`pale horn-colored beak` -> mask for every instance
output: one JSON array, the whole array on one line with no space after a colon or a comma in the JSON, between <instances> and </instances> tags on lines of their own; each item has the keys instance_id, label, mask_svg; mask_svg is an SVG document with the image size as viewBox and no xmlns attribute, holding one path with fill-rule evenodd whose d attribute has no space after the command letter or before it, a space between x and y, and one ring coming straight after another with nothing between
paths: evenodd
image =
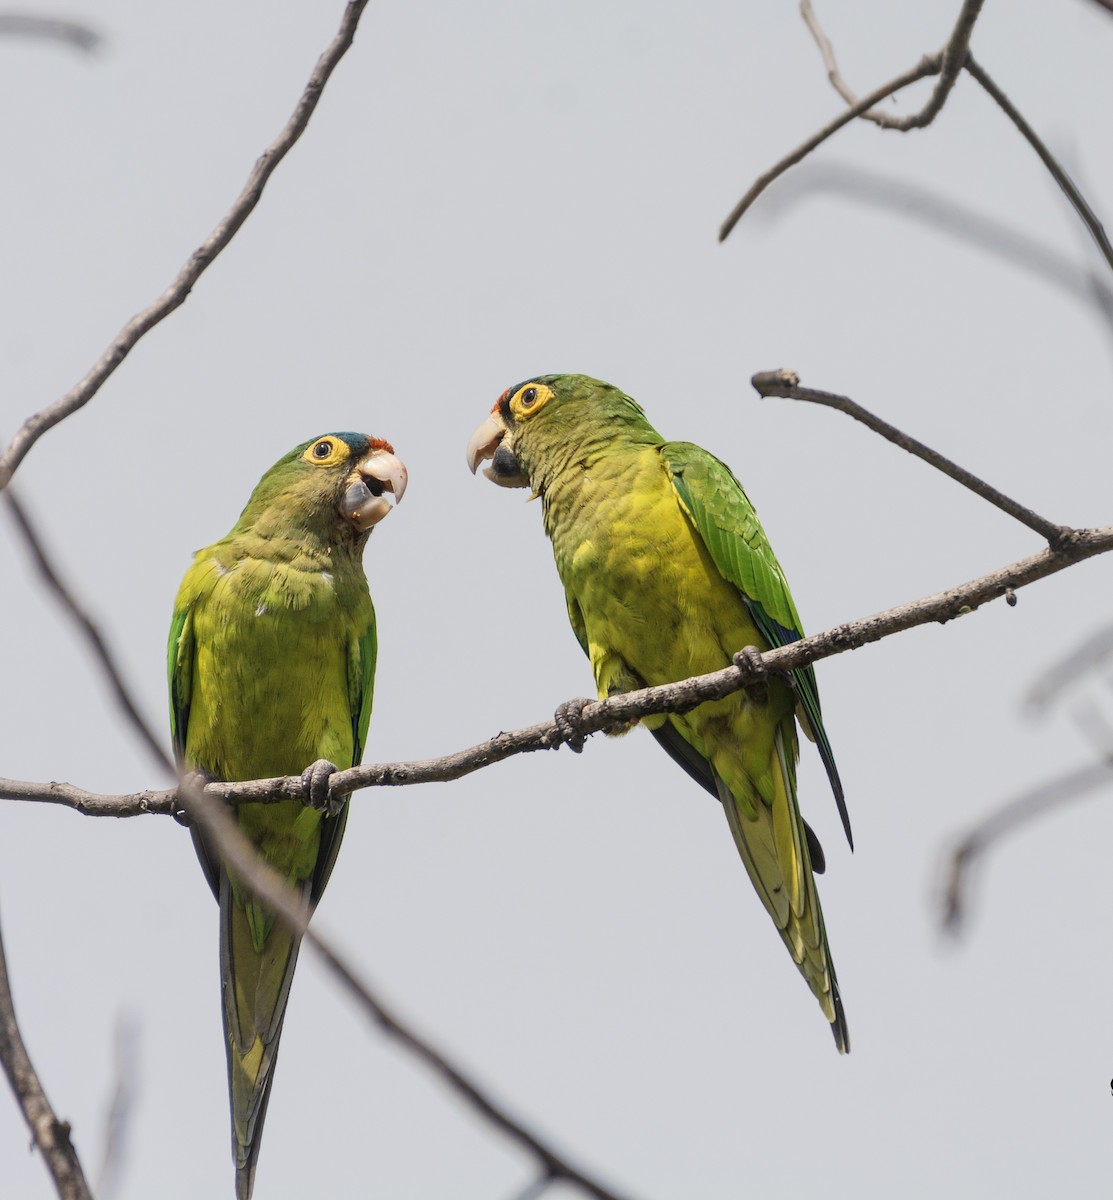
<instances>
[{"instance_id":1,"label":"pale horn-colored beak","mask_svg":"<svg viewBox=\"0 0 1113 1200\"><path fill-rule=\"evenodd\" d=\"M349 479L349 486L339 506L340 513L362 533L369 530L382 520L403 497L408 481L408 472L403 462L391 452L377 449L365 456L357 465ZM387 497L388 492L394 497L393 504Z\"/></svg>"},{"instance_id":2,"label":"pale horn-colored beak","mask_svg":"<svg viewBox=\"0 0 1113 1200\"><path fill-rule=\"evenodd\" d=\"M485 476L493 482L503 487L529 487L529 480L517 458L503 440L508 429L496 408L474 432L469 439L466 452L467 462L473 475L482 461L492 460L491 466L484 469Z\"/></svg>"},{"instance_id":3,"label":"pale horn-colored beak","mask_svg":"<svg viewBox=\"0 0 1113 1200\"><path fill-rule=\"evenodd\" d=\"M466 455L469 469L474 476L481 462L491 459L506 433L506 426L497 411L489 415L486 419L473 433L468 441Z\"/></svg>"}]
</instances>

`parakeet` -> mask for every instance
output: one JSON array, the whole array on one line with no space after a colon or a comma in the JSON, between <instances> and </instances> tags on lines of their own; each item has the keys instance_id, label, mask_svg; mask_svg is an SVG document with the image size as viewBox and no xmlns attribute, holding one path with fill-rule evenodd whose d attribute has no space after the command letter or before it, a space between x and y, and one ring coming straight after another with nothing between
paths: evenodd
<instances>
[{"instance_id":1,"label":"parakeet","mask_svg":"<svg viewBox=\"0 0 1113 1200\"><path fill-rule=\"evenodd\" d=\"M229 534L196 554L177 595L168 646L171 727L178 768L227 782L302 773L314 803L242 804L235 809L238 822L266 860L316 904L331 874L347 819L347 806L326 803L329 774L360 762L371 712L377 645L375 614L361 560L371 529L387 515L404 494L408 472L387 441L349 432L323 435L295 448L265 473ZM220 963L237 1199L250 1200L278 1045L299 944L227 874L215 850L195 830L195 847L220 909Z\"/></svg>"},{"instance_id":2,"label":"parakeet","mask_svg":"<svg viewBox=\"0 0 1113 1200\"><path fill-rule=\"evenodd\" d=\"M469 469L488 459L487 477L505 487L528 487L540 501L573 630L592 666L599 698L722 669L747 645L763 650L801 638L801 624L785 579L746 493L727 466L696 445L662 439L635 401L607 383L581 375L544 375L506 390L467 444ZM813 670L793 670L791 683L770 677L763 697L740 692L680 715L645 717L643 722L678 765L720 800L751 881L831 1025L839 1052L849 1050L848 1031L813 874L824 869L819 843L799 814L796 792L797 721L819 746L847 836L851 837L841 784L823 725Z\"/></svg>"}]
</instances>

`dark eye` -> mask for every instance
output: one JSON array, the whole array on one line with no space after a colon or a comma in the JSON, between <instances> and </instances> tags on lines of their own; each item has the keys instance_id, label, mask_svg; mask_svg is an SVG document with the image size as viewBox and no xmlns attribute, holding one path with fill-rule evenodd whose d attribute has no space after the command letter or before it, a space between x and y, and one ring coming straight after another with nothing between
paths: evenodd
<instances>
[{"instance_id":1,"label":"dark eye","mask_svg":"<svg viewBox=\"0 0 1113 1200\"><path fill-rule=\"evenodd\" d=\"M533 387L528 387L523 392L521 398L522 407L527 408L532 406L537 401L537 389Z\"/></svg>"},{"instance_id":2,"label":"dark eye","mask_svg":"<svg viewBox=\"0 0 1113 1200\"><path fill-rule=\"evenodd\" d=\"M312 453L317 459L324 459L330 456L333 450L331 443L325 440L323 440L314 445Z\"/></svg>"}]
</instances>

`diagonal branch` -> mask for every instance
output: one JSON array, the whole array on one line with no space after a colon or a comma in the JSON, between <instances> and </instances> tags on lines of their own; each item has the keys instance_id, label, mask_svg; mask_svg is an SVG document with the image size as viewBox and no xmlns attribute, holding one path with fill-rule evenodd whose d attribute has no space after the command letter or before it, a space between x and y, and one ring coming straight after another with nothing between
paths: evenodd
<instances>
[{"instance_id":1,"label":"diagonal branch","mask_svg":"<svg viewBox=\"0 0 1113 1200\"><path fill-rule=\"evenodd\" d=\"M25 1048L16 1020L2 941L0 937L0 1060L30 1131L52 1177L60 1200L91 1200L91 1195L75 1150L70 1139L70 1126L57 1118L51 1107Z\"/></svg>"},{"instance_id":2,"label":"diagonal branch","mask_svg":"<svg viewBox=\"0 0 1113 1200\"><path fill-rule=\"evenodd\" d=\"M1100 528L1069 531L1059 544L951 589L843 624L755 656L737 655L734 664L718 671L669 684L613 695L602 701L584 701L577 724L580 734L614 730L650 714L686 712L702 703L759 685L769 673L782 674L925 624L943 623L970 613L991 600L1007 598L1021 588L1082 561L1113 550L1113 525ZM331 795L346 795L363 788L401 786L454 780L521 753L558 748L567 737L553 720L495 736L475 746L439 758L357 766L331 776ZM152 812L171 814L179 810L175 791L146 791L124 796L94 794L64 783L33 783L0 778L0 798L59 804L95 816L132 816ZM252 781L209 783L204 795L232 802L268 803L286 799L305 799L305 788L300 775Z\"/></svg>"},{"instance_id":3,"label":"diagonal branch","mask_svg":"<svg viewBox=\"0 0 1113 1200\"><path fill-rule=\"evenodd\" d=\"M361 1005L379 1030L398 1042L480 1115L535 1158L546 1177L564 1180L599 1200L619 1200L618 1195L571 1164L537 1134L512 1116L427 1041L402 1022L375 993L371 985L335 951L329 940L308 925L312 911L303 894L287 886L280 874L261 857L226 807L212 795L213 788L198 788L195 777L185 779L180 789L181 801L189 817L220 850L224 862L250 893L275 913L278 921L311 945L343 987Z\"/></svg>"},{"instance_id":4,"label":"diagonal branch","mask_svg":"<svg viewBox=\"0 0 1113 1200\"><path fill-rule=\"evenodd\" d=\"M759 177L755 181L736 205L720 227L718 238L719 242L725 241L744 214L768 186L842 128L864 114L882 100L921 79L939 73L941 66L941 55L924 56L919 64L872 92L854 106L850 107Z\"/></svg>"},{"instance_id":5,"label":"diagonal branch","mask_svg":"<svg viewBox=\"0 0 1113 1200\"><path fill-rule=\"evenodd\" d=\"M3 498L46 586L55 596L80 630L107 679L110 690L134 730L155 761L174 776L177 772L158 739L134 702L100 630L58 574L30 517L13 490L9 488L3 494Z\"/></svg>"},{"instance_id":6,"label":"diagonal branch","mask_svg":"<svg viewBox=\"0 0 1113 1200\"><path fill-rule=\"evenodd\" d=\"M157 324L184 303L200 276L226 247L258 203L268 179L305 130L331 74L351 44L367 0L349 0L335 38L318 61L289 121L256 163L233 206L183 266L175 280L159 298L128 321L105 352L74 387L54 403L27 419L0 458L0 490L4 489L29 450L45 432L88 403L142 337Z\"/></svg>"},{"instance_id":7,"label":"diagonal branch","mask_svg":"<svg viewBox=\"0 0 1113 1200\"><path fill-rule=\"evenodd\" d=\"M1065 194L1089 232L1106 262L1113 268L1113 248L1099 219L1063 167L1008 98L974 59L972 55L968 55L964 67L1006 114L1036 152L1059 187Z\"/></svg>"},{"instance_id":8,"label":"diagonal branch","mask_svg":"<svg viewBox=\"0 0 1113 1200\"><path fill-rule=\"evenodd\" d=\"M846 396L799 386L799 377L794 371L782 369L757 373L750 381L761 396L785 398L815 403L846 413L891 442L926 462L1042 536L1053 547L1072 537L1072 530L1049 521L1007 496L957 464L873 414Z\"/></svg>"},{"instance_id":9,"label":"diagonal branch","mask_svg":"<svg viewBox=\"0 0 1113 1200\"><path fill-rule=\"evenodd\" d=\"M720 228L718 241L724 241L744 214L768 185L850 122L858 118L869 119L883 128L904 131L929 125L941 110L967 57L969 41L984 0L965 0L954 28L945 46L934 54L924 56L917 65L857 101L839 73L831 45L820 27L808 0L802 0L802 13L819 44L832 83L850 105L848 109L757 179L731 212ZM877 104L910 84L936 74L939 79L926 105L917 113L899 118L874 110Z\"/></svg>"}]
</instances>

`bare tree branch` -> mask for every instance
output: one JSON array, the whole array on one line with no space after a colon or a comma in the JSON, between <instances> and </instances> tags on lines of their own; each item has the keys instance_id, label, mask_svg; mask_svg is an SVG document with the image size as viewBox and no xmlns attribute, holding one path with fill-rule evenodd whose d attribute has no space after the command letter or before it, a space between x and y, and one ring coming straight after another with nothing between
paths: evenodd
<instances>
[{"instance_id":1,"label":"bare tree branch","mask_svg":"<svg viewBox=\"0 0 1113 1200\"><path fill-rule=\"evenodd\" d=\"M947 45L934 55L926 56L917 67L878 89L863 100L855 102L853 93L840 75L831 45L814 15L809 0L800 0L804 18L818 43L832 84L851 105L842 116L829 124L755 181L720 228L719 241L724 241L739 220L767 186L851 120L860 117L872 120L882 128L903 131L926 126L938 114L951 90L956 73L964 68L998 104L1037 153L1084 223L1107 263L1113 268L1113 250L1100 221L1067 173L1008 98L974 59L969 50L970 36L984 0L966 0ZM904 118L894 118L885 113L872 111L876 103L918 79L937 73L940 78L927 104L920 112Z\"/></svg>"},{"instance_id":2,"label":"bare tree branch","mask_svg":"<svg viewBox=\"0 0 1113 1200\"><path fill-rule=\"evenodd\" d=\"M63 42L87 53L95 51L102 41L102 36L96 29L75 20L9 12L0 14L0 36L22 36Z\"/></svg>"},{"instance_id":3,"label":"bare tree branch","mask_svg":"<svg viewBox=\"0 0 1113 1200\"><path fill-rule=\"evenodd\" d=\"M1005 834L1069 800L1076 799L1113 781L1113 765L1105 761L1091 764L1031 790L993 813L966 834L952 853L943 900L942 924L949 932L958 933L967 916L971 869L974 860Z\"/></svg>"},{"instance_id":4,"label":"bare tree branch","mask_svg":"<svg viewBox=\"0 0 1113 1200\"><path fill-rule=\"evenodd\" d=\"M28 451L45 432L88 403L140 339L159 322L184 303L200 276L226 247L255 208L271 175L305 130L331 74L351 44L367 0L349 0L336 37L318 61L290 119L274 141L258 159L234 205L191 256L170 286L159 298L128 321L102 356L74 387L54 403L27 419L0 458L0 490L5 488Z\"/></svg>"},{"instance_id":5,"label":"bare tree branch","mask_svg":"<svg viewBox=\"0 0 1113 1200\"><path fill-rule=\"evenodd\" d=\"M80 630L107 679L109 688L132 728L157 764L165 768L170 775L177 775L176 769L156 736L134 702L102 634L99 629L58 574L28 513L11 488L3 492L3 498L46 586L55 596Z\"/></svg>"},{"instance_id":6,"label":"bare tree branch","mask_svg":"<svg viewBox=\"0 0 1113 1200\"><path fill-rule=\"evenodd\" d=\"M780 369L758 373L752 377L751 383L762 397L779 397L814 403L846 413L891 442L926 462L1042 536L1054 547L1070 537L1073 531L1067 527L1052 523L999 491L929 447L876 416L846 396L799 386L799 376L791 370Z\"/></svg>"},{"instance_id":7,"label":"bare tree branch","mask_svg":"<svg viewBox=\"0 0 1113 1200\"><path fill-rule=\"evenodd\" d=\"M1007 97L969 53L964 67L1006 114L1036 152L1085 225L1106 262L1113 268L1113 250L1102 224L1066 171Z\"/></svg>"},{"instance_id":8,"label":"bare tree branch","mask_svg":"<svg viewBox=\"0 0 1113 1200\"><path fill-rule=\"evenodd\" d=\"M956 23L946 44L933 58L939 58L938 80L926 104L919 112L902 117L870 108L859 115L883 128L902 132L928 126L939 113L955 83L968 53L968 47L974 26L985 0L965 0ZM840 73L832 46L815 15L810 0L801 0L801 14L818 45L831 83L849 105L858 106L859 100Z\"/></svg>"},{"instance_id":9,"label":"bare tree branch","mask_svg":"<svg viewBox=\"0 0 1113 1200\"><path fill-rule=\"evenodd\" d=\"M0 936L0 1060L30 1131L52 1177L60 1200L92 1200L77 1154L70 1139L70 1126L56 1116L51 1107L25 1048L16 1020L2 940Z\"/></svg>"},{"instance_id":10,"label":"bare tree branch","mask_svg":"<svg viewBox=\"0 0 1113 1200\"><path fill-rule=\"evenodd\" d=\"M669 684L614 695L602 701L584 700L577 726L581 734L617 729L650 714L685 712L703 703L761 684L768 674L788 672L927 623L945 623L1079 562L1113 550L1113 525L1095 529L1069 530L1056 545L951 589L862 618L751 657L738 653L733 665L712 673ZM329 782L332 796L346 795L366 787L388 787L454 780L520 753L558 748L567 738L552 719L508 733L503 732L477 745L440 758L358 766L334 774ZM173 790L116 796L91 793L65 783L39 783L0 779L0 798L59 804L96 816L130 816L153 812L168 814L178 811ZM253 781L210 783L204 790L205 796L231 802L269 803L285 799L305 799L305 787L300 775Z\"/></svg>"},{"instance_id":11,"label":"bare tree branch","mask_svg":"<svg viewBox=\"0 0 1113 1200\"><path fill-rule=\"evenodd\" d=\"M225 864L253 896L274 912L278 921L311 945L340 983L366 1011L375 1025L425 1064L447 1086L489 1122L537 1159L544 1176L569 1182L599 1200L618 1200L618 1195L571 1164L531 1130L511 1116L432 1045L401 1022L373 990L371 985L339 955L327 938L309 926L311 909L303 894L287 886L277 871L263 860L225 806L212 796L212 788L200 789L194 776L183 781L180 794L186 813L220 851Z\"/></svg>"},{"instance_id":12,"label":"bare tree branch","mask_svg":"<svg viewBox=\"0 0 1113 1200\"><path fill-rule=\"evenodd\" d=\"M829 40L823 33L807 0L802 0L801 9L805 19L820 45L830 80L851 107L757 179L731 212L720 228L718 241L723 242L744 214L768 185L847 124L860 117L869 119L883 128L904 131L929 125L942 109L966 58L970 37L984 0L965 0L954 28L945 46L934 54L924 56L918 65L876 89L861 100L856 99L839 74ZM913 83L931 75L938 75L939 79L927 103L919 112L898 118L874 109L878 103Z\"/></svg>"},{"instance_id":13,"label":"bare tree branch","mask_svg":"<svg viewBox=\"0 0 1113 1200\"><path fill-rule=\"evenodd\" d=\"M721 243L728 237L740 219L770 184L845 126L864 114L882 100L920 79L940 73L942 56L925 56L918 65L872 92L857 104L849 108L756 179L720 227L718 239Z\"/></svg>"}]
</instances>

